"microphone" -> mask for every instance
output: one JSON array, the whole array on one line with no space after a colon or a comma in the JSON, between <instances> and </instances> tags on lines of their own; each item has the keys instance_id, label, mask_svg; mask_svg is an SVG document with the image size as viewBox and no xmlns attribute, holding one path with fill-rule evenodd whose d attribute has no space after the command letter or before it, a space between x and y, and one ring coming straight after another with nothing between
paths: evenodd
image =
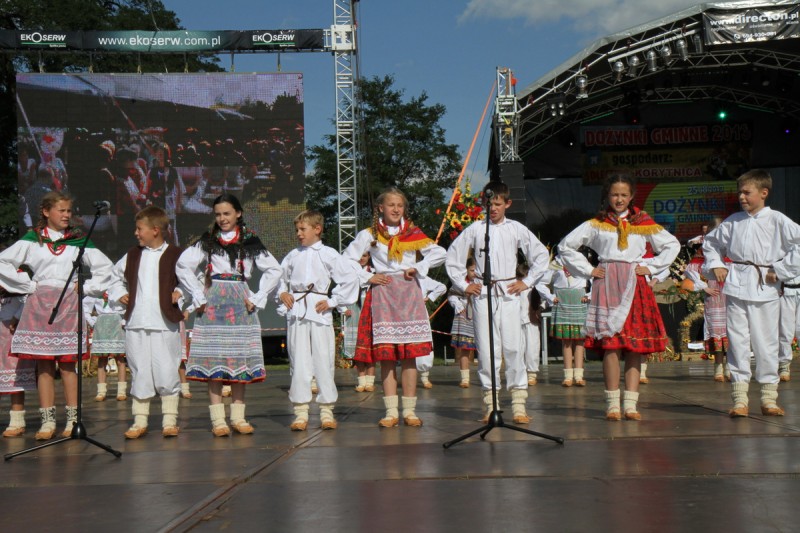
<instances>
[{"instance_id":1,"label":"microphone","mask_svg":"<svg viewBox=\"0 0 800 533\"><path fill-rule=\"evenodd\" d=\"M494 192L492 189L485 189L483 192L484 198L488 199L486 200L491 200L493 197L495 193Z\"/></svg>"},{"instance_id":2,"label":"microphone","mask_svg":"<svg viewBox=\"0 0 800 533\"><path fill-rule=\"evenodd\" d=\"M93 203L93 207L98 210L101 211L106 210L110 210L110 202L108 201L94 201Z\"/></svg>"}]
</instances>

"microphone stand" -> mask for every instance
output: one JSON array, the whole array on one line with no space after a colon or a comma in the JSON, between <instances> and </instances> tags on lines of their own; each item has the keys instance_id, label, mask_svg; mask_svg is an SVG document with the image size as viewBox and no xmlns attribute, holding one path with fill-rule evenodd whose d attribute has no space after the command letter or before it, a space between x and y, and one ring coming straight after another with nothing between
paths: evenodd
<instances>
[{"instance_id":1,"label":"microphone stand","mask_svg":"<svg viewBox=\"0 0 800 533\"><path fill-rule=\"evenodd\" d=\"M487 289L488 323L489 350L491 375L492 397L492 411L486 424L453 440L444 443L442 447L446 449L480 432L480 437L482 441L493 428L505 428L555 441L560 444L565 443L563 438L542 433L511 425L506 425L502 417L502 411L498 409L497 392L494 341L492 295L492 279L490 257L490 246L488 208L486 208L487 215L485 219L486 230L485 234L484 255L483 284ZM486 196L488 201L492 196Z\"/></svg>"},{"instance_id":2,"label":"microphone stand","mask_svg":"<svg viewBox=\"0 0 800 533\"><path fill-rule=\"evenodd\" d=\"M77 357L76 370L78 375L77 384L77 420L74 424L70 436L57 439L26 449L16 452L7 454L3 457L7 461L17 456L72 440L84 440L110 453L118 458L123 454L105 444L99 442L88 436L82 421L82 357L83 349L82 345L83 325L83 290L84 278L82 260L86 246L98 220L101 215L101 211L107 206L103 203L96 204L96 211L94 219L76 258L73 263L73 267L47 323L52 325L55 320L64 297L73 279L73 275L77 274L78 317L77 332Z\"/></svg>"}]
</instances>

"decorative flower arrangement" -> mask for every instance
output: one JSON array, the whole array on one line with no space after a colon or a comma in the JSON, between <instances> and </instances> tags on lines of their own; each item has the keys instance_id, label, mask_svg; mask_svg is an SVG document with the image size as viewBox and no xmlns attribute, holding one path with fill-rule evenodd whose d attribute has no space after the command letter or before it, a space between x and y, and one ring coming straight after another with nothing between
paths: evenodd
<instances>
[{"instance_id":1,"label":"decorative flower arrangement","mask_svg":"<svg viewBox=\"0 0 800 533\"><path fill-rule=\"evenodd\" d=\"M450 228L448 235L451 241L455 239L463 230L475 221L484 219L483 207L478 203L481 197L481 193L472 194L470 182L466 181L463 192L460 188L455 191L452 208L446 215L446 220ZM437 209L436 214L441 215L442 209Z\"/></svg>"}]
</instances>

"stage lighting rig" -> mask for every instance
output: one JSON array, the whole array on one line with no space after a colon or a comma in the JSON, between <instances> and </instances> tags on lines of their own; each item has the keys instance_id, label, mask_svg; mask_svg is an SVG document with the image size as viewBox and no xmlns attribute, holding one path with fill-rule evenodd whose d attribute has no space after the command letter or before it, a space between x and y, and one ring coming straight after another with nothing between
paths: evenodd
<instances>
[{"instance_id":1,"label":"stage lighting rig","mask_svg":"<svg viewBox=\"0 0 800 533\"><path fill-rule=\"evenodd\" d=\"M615 82L621 82L625 71L625 64L620 60L616 60L612 65L612 71L615 77ZM631 57L636 57L635 55Z\"/></svg>"},{"instance_id":2,"label":"stage lighting rig","mask_svg":"<svg viewBox=\"0 0 800 533\"><path fill-rule=\"evenodd\" d=\"M587 93L588 85L588 79L586 75L582 74L576 77L575 83L578 93L576 96L577 99L583 99L588 98L588 91Z\"/></svg>"}]
</instances>

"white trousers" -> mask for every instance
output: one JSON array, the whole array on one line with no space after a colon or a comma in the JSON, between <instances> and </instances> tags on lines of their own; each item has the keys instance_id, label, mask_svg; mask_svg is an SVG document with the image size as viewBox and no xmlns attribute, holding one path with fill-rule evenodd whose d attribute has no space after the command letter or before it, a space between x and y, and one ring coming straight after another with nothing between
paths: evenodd
<instances>
[{"instance_id":1,"label":"white trousers","mask_svg":"<svg viewBox=\"0 0 800 533\"><path fill-rule=\"evenodd\" d=\"M528 323L522 325L520 350L524 358L527 372L538 372L541 355L541 342L540 329L538 324Z\"/></svg>"},{"instance_id":2,"label":"white trousers","mask_svg":"<svg viewBox=\"0 0 800 533\"><path fill-rule=\"evenodd\" d=\"M415 359L416 367L419 372L425 372L430 371L434 363L434 353L432 352L426 356L418 357Z\"/></svg>"},{"instance_id":3,"label":"white trousers","mask_svg":"<svg viewBox=\"0 0 800 533\"><path fill-rule=\"evenodd\" d=\"M131 396L143 400L157 396L168 396L180 394L180 380L178 371L181 361L181 337L176 325L175 331L139 330L127 330L125 339L126 359L132 375Z\"/></svg>"},{"instance_id":4,"label":"white trousers","mask_svg":"<svg viewBox=\"0 0 800 533\"><path fill-rule=\"evenodd\" d=\"M291 371L291 384L289 392L289 398L292 403L308 403L312 400L311 385L312 378L316 378L319 391L316 401L321 404L331 404L337 402L338 394L334 380L335 350L334 332L332 325L324 325L304 319L290 318L288 322L287 335L287 347L289 355Z\"/></svg>"},{"instance_id":5,"label":"white trousers","mask_svg":"<svg viewBox=\"0 0 800 533\"><path fill-rule=\"evenodd\" d=\"M755 380L761 384L777 384L779 380L778 370L779 330L778 321L774 319L780 315L780 300L761 302L751 302L728 296L726 308L727 318L727 332L729 343L728 360L732 382L749 382L752 376L750 360L751 348L755 358Z\"/></svg>"},{"instance_id":6,"label":"white trousers","mask_svg":"<svg viewBox=\"0 0 800 533\"><path fill-rule=\"evenodd\" d=\"M505 360L506 386L508 390L517 389L527 389L527 376L524 358L520 351L521 335L520 305L517 299L506 300L502 298L492 297L493 311L493 332L495 363L494 368L496 383L500 389L500 370L502 361ZM479 364L478 373L483 390L491 390L490 349L487 297L474 298L473 304L475 333Z\"/></svg>"},{"instance_id":7,"label":"white trousers","mask_svg":"<svg viewBox=\"0 0 800 533\"><path fill-rule=\"evenodd\" d=\"M797 293L795 289L785 289L792 292L785 293L780 299L780 324L779 329L780 333L779 362L791 362L792 358L792 349L791 345L793 340L798 334L798 325L800 325L800 293Z\"/></svg>"}]
</instances>

